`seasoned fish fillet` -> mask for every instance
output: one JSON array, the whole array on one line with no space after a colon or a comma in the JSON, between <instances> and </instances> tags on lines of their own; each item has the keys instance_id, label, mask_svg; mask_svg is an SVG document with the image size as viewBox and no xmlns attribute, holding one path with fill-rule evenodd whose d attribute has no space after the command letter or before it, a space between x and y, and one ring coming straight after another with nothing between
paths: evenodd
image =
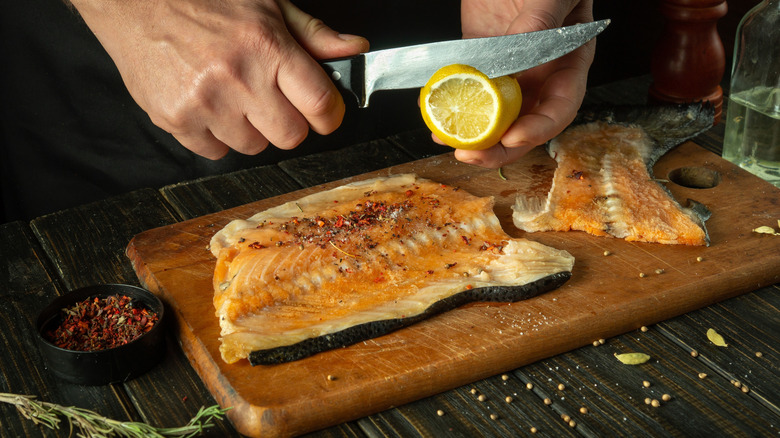
<instances>
[{"instance_id":1,"label":"seasoned fish fillet","mask_svg":"<svg viewBox=\"0 0 780 438\"><path fill-rule=\"evenodd\" d=\"M302 198L256 214L247 220L234 220L212 238L210 247L217 260L214 276L214 303L221 328L221 355L228 364L247 357L252 364L281 363L375 337L470 301L513 301L527 298L562 285L570 276L574 260L569 253L523 239L514 239L504 232L492 209L493 199L476 197L462 190L408 174L353 183Z\"/></svg>"},{"instance_id":2,"label":"seasoned fish fillet","mask_svg":"<svg viewBox=\"0 0 780 438\"><path fill-rule=\"evenodd\" d=\"M518 228L529 232L578 230L599 236L611 236L631 241L652 242L666 244L709 245L709 241L704 222L709 216L709 211L702 205L690 200L690 208L683 208L664 187L653 179L651 167L659 157L682 141L681 137L659 139L652 137L644 127L636 124L594 121L589 123L573 125L549 143L548 152L558 163L550 191L546 199L519 196L513 208L513 222ZM691 112L680 107L657 109L664 124L650 127L657 137L670 133L669 118L675 114L688 125L671 134L689 137L712 125L707 113ZM645 115L642 120L646 123L653 118Z\"/></svg>"}]
</instances>

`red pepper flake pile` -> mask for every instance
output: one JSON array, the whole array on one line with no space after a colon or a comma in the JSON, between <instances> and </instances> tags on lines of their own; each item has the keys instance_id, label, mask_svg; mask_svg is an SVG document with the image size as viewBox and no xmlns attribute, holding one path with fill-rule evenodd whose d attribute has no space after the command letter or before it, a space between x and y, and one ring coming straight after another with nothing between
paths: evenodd
<instances>
[{"instance_id":1,"label":"red pepper flake pile","mask_svg":"<svg viewBox=\"0 0 780 438\"><path fill-rule=\"evenodd\" d=\"M46 333L48 341L61 348L78 351L95 351L113 348L129 343L150 330L158 320L158 314L142 307L134 307L132 300L127 296L111 295L105 298L98 297L89 298L61 311L62 321L56 329Z\"/></svg>"}]
</instances>

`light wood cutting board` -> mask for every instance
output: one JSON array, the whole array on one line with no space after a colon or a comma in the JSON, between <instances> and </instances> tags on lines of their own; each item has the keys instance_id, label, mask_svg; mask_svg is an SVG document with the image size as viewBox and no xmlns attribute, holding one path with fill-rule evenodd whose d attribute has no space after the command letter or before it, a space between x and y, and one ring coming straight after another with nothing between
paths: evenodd
<instances>
[{"instance_id":1,"label":"light wood cutting board","mask_svg":"<svg viewBox=\"0 0 780 438\"><path fill-rule=\"evenodd\" d=\"M546 195L556 163L540 147L518 162L503 168L504 180L498 171L458 163L450 153L279 196L138 234L126 250L142 283L163 298L174 315L182 347L206 385L222 407L233 407L227 414L241 433L251 436L287 436L301 434L357 418L441 392L592 343L595 339L612 337L780 281L780 237L753 233L752 229L765 225L777 228L780 217L780 190L688 141L662 158L655 168L655 177L664 179L676 169L691 168L720 176L716 187L699 189L667 184L678 200L692 198L707 205L714 213L707 224L712 243L708 248L635 243L576 232L524 233L513 228L510 207L518 193ZM532 239L570 252L576 259L571 280L558 290L518 303L480 303L464 306L416 325L379 338L282 365L252 367L245 361L230 365L223 362L218 351L219 326L213 309L211 281L215 260L206 248L212 235L232 219L248 217L258 211L310 194L360 179L408 172L467 190L476 195L496 197L496 213L509 235Z\"/></svg>"}]
</instances>

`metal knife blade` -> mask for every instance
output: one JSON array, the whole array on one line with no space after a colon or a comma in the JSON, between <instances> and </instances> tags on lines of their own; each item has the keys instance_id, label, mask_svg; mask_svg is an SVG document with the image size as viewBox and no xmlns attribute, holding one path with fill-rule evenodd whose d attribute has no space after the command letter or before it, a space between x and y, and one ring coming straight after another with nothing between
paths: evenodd
<instances>
[{"instance_id":1,"label":"metal knife blade","mask_svg":"<svg viewBox=\"0 0 780 438\"><path fill-rule=\"evenodd\" d=\"M455 63L471 65L492 78L515 73L532 68L560 57L578 48L603 31L610 23L609 19L534 32L501 36L445 41L369 52L351 57L322 61L321 64L337 85L356 96L360 108L368 107L370 97L373 92L380 90L402 89L422 87L439 68Z\"/></svg>"}]
</instances>

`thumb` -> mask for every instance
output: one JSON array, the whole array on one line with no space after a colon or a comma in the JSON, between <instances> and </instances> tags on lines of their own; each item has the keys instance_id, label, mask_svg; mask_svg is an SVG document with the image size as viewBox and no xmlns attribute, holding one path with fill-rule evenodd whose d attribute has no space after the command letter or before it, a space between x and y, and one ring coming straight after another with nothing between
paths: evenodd
<instances>
[{"instance_id":1,"label":"thumb","mask_svg":"<svg viewBox=\"0 0 780 438\"><path fill-rule=\"evenodd\" d=\"M360 36L339 33L329 27L322 21L304 12L287 0L281 0L279 4L283 17L291 34L306 51L315 59L326 59L350 56L368 51L369 47L368 40Z\"/></svg>"}]
</instances>

